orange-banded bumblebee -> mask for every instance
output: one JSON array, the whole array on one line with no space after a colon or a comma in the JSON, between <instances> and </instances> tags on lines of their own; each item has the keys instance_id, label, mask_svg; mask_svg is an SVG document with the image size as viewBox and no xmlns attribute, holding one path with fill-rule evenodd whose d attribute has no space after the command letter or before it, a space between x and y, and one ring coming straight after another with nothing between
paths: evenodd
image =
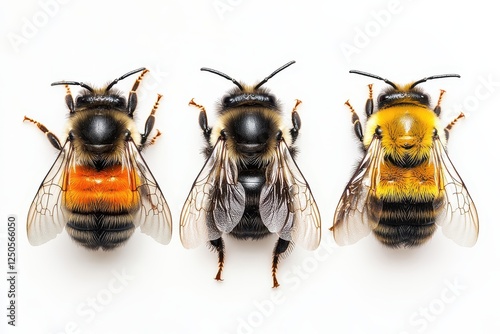
<instances>
[{"instance_id":1,"label":"orange-banded bumblebee","mask_svg":"<svg viewBox=\"0 0 500 334\"><path fill-rule=\"evenodd\" d=\"M390 247L411 247L420 245L430 239L436 228L436 224L440 225L445 236L464 246L472 246L476 243L479 228L476 208L463 182L447 155L446 148L449 132L456 121L465 115L461 114L446 127L439 125L443 90L434 109L430 108L430 96L416 86L428 80L460 76L455 74L435 75L404 85L399 85L375 75L359 71L349 71L353 73L363 75L381 80L391 86L378 96L375 112L372 94L372 85L369 85L369 97L365 106L367 119L364 136L358 115L347 100L346 104L352 112L352 121L356 135L362 143L365 155L345 189L336 210L332 228L336 242L342 245L353 243L373 231L378 240Z\"/></svg>"},{"instance_id":2,"label":"orange-banded bumblebee","mask_svg":"<svg viewBox=\"0 0 500 334\"><path fill-rule=\"evenodd\" d=\"M81 82L69 81L56 82L51 85L64 85L66 89L66 104L69 110L68 133L63 145L56 136L40 123L27 117L24 119L37 125L40 130L44 132L50 142L60 153L42 183L32 203L28 214L27 227L28 239L32 245L40 245L54 238L65 228L72 239L86 248L95 250L100 249L109 250L121 245L130 238L136 227L140 226L142 231L164 245L170 242L172 231L171 216L169 208L161 191L140 152L145 147L153 143L156 137L150 138L155 121L155 114L161 97L158 93L158 98L145 124L144 134L140 134L133 120L133 116L137 105L137 88L148 70L143 67L127 73L101 88L95 88ZM128 100L114 86L117 82L139 72L141 72L128 96ZM77 85L84 88L74 101L68 85Z\"/></svg>"},{"instance_id":3,"label":"orange-banded bumblebee","mask_svg":"<svg viewBox=\"0 0 500 334\"><path fill-rule=\"evenodd\" d=\"M180 227L180 235L183 246L187 248L197 247L202 242L209 242L209 246L218 253L218 270L215 279L220 281L224 262L224 244L222 236L225 232L239 239L259 239L275 232L279 237L274 249L272 263L273 288L279 286L276 274L279 260L294 242L308 249L315 249L320 243L320 214L308 184L294 161L295 149L293 145L299 134L301 123L296 107L301 103L298 99L292 113L292 129L286 129L284 123L280 105L275 96L261 86L276 74L294 63L294 60L282 66L256 85L248 86L216 70L205 68L200 70L211 72L232 81L237 87L223 97L218 109L218 123L213 127L209 127L205 108L191 100L190 104L200 109L199 123L207 144L205 151L206 162L194 183L181 212Z\"/></svg>"}]
</instances>

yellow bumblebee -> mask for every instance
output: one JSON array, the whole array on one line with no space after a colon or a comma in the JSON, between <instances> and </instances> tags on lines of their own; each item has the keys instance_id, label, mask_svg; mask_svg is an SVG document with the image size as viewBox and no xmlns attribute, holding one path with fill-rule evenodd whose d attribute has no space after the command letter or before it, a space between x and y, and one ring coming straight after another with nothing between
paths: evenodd
<instances>
[{"instance_id":1,"label":"yellow bumblebee","mask_svg":"<svg viewBox=\"0 0 500 334\"><path fill-rule=\"evenodd\" d=\"M345 102L352 112L352 121L355 133L362 143L365 155L345 189L336 210L332 230L337 243L341 245L351 244L366 236L372 231L383 244L393 248L418 246L428 241L436 229L436 225L440 225L445 236L464 246L473 246L477 240L479 227L477 210L463 182L446 153L446 145L449 133L456 121L465 116L461 114L444 128L440 124L441 101L444 93L442 89L434 110L430 106L430 96L416 86L428 80L460 76L455 74L435 75L404 85L398 85L384 78L360 71L353 70L349 72L381 80L391 86L378 96L376 112L374 108L372 85L369 85L369 95L365 108L367 119L364 135L358 116L349 101Z\"/></svg>"}]
</instances>

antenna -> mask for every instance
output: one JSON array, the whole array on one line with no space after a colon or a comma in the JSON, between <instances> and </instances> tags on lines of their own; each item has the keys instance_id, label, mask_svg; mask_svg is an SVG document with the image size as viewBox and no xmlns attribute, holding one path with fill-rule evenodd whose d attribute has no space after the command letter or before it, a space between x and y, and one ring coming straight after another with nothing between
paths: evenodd
<instances>
[{"instance_id":1,"label":"antenna","mask_svg":"<svg viewBox=\"0 0 500 334\"><path fill-rule=\"evenodd\" d=\"M93 88L86 84L82 82L70 81L58 81L60 82L55 82L51 84L51 86L60 85L78 85L88 90L93 93L94 92Z\"/></svg>"},{"instance_id":2,"label":"antenna","mask_svg":"<svg viewBox=\"0 0 500 334\"><path fill-rule=\"evenodd\" d=\"M264 79L253 88L256 89L257 89L268 81L268 80L281 71L295 63L295 61L294 60L287 63L276 70Z\"/></svg>"},{"instance_id":3,"label":"antenna","mask_svg":"<svg viewBox=\"0 0 500 334\"><path fill-rule=\"evenodd\" d=\"M356 70L350 70L349 73L352 73L361 75L374 78L380 80L381 80L388 84L392 86L393 88L398 89L398 87L392 82L379 76L365 72Z\"/></svg>"},{"instance_id":4,"label":"antenna","mask_svg":"<svg viewBox=\"0 0 500 334\"><path fill-rule=\"evenodd\" d=\"M443 74L441 75L436 75L424 78L417 81L413 83L410 87L410 89L414 88L416 86L421 83L425 82L428 80L436 79L441 78L446 78L453 77L460 78L460 75L456 74Z\"/></svg>"},{"instance_id":5,"label":"antenna","mask_svg":"<svg viewBox=\"0 0 500 334\"><path fill-rule=\"evenodd\" d=\"M226 74L217 70L216 70L209 68L202 67L200 70L203 71L207 71L218 75L226 79L232 81L242 92L243 90L243 88L240 83Z\"/></svg>"},{"instance_id":6,"label":"antenna","mask_svg":"<svg viewBox=\"0 0 500 334\"><path fill-rule=\"evenodd\" d=\"M243 86L242 88L241 84L231 77L224 73L210 68L203 67L202 66L201 71L207 71L218 75L226 79L232 81L242 92L243 90ZM271 78L278 73L291 65L295 63L295 61L290 61L276 70L264 79L253 88L257 89L264 84Z\"/></svg>"},{"instance_id":7,"label":"antenna","mask_svg":"<svg viewBox=\"0 0 500 334\"><path fill-rule=\"evenodd\" d=\"M82 87L90 91L90 92L94 92L94 89L88 85L82 82L72 81L58 81L60 82L55 82L51 84L51 86L60 85L77 85ZM125 78L138 72L145 70L145 68L143 67L129 72L114 80L106 87L106 92L110 90L116 83Z\"/></svg>"},{"instance_id":8,"label":"antenna","mask_svg":"<svg viewBox=\"0 0 500 334\"><path fill-rule=\"evenodd\" d=\"M427 81L430 80L441 78L446 78L453 77L460 78L460 75L456 74L443 74L441 75L435 75L427 77L426 77L415 82L411 85L409 89L412 89L419 84ZM366 76L381 80L388 84L392 86L393 88L398 89L398 87L392 82L379 76L365 72L356 70L350 70L349 73L352 73Z\"/></svg>"},{"instance_id":9,"label":"antenna","mask_svg":"<svg viewBox=\"0 0 500 334\"><path fill-rule=\"evenodd\" d=\"M142 68L137 69L129 72L114 80L107 86L105 91L107 92L108 91L118 82L128 77L129 76L134 74L145 70L147 68L142 67Z\"/></svg>"}]
</instances>

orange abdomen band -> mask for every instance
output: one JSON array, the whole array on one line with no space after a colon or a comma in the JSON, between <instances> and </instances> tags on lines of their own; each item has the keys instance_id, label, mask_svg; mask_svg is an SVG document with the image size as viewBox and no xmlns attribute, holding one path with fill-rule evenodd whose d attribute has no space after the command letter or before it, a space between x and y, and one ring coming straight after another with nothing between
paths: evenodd
<instances>
[{"instance_id":1,"label":"orange abdomen band","mask_svg":"<svg viewBox=\"0 0 500 334\"><path fill-rule=\"evenodd\" d=\"M98 171L94 168L85 166L77 166L68 170L67 177L66 190L64 194L64 203L67 209L73 212L84 213L96 212L114 214L112 213L135 212L139 206L139 194L137 188L140 184L140 180L135 172L126 169L119 165L115 165Z\"/></svg>"}]
</instances>

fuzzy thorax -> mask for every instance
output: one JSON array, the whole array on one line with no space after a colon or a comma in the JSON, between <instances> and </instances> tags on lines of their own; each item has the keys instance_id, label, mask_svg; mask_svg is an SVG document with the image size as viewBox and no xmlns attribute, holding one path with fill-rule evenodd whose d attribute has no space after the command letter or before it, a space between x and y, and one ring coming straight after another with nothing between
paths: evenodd
<instances>
[{"instance_id":1,"label":"fuzzy thorax","mask_svg":"<svg viewBox=\"0 0 500 334\"><path fill-rule=\"evenodd\" d=\"M405 165L413 165L429 159L435 132L436 130L442 142L445 142L444 130L440 124L438 116L430 109L422 106L411 104L401 104L386 109L382 109L372 115L367 122L366 133L364 140L365 147L369 146L372 140L373 134L377 132L381 133L381 144L384 150L385 157L398 164Z\"/></svg>"},{"instance_id":2,"label":"fuzzy thorax","mask_svg":"<svg viewBox=\"0 0 500 334\"><path fill-rule=\"evenodd\" d=\"M260 107L262 106L245 106L226 110L220 115L218 123L213 128L210 141L212 148L222 134L225 138L229 154L227 155L233 162L245 165L250 164L261 165L265 165L271 161L275 153L278 142L278 138L282 137L288 145L291 145L291 137L283 122L281 114L276 110Z\"/></svg>"},{"instance_id":3,"label":"fuzzy thorax","mask_svg":"<svg viewBox=\"0 0 500 334\"><path fill-rule=\"evenodd\" d=\"M113 110L91 110L87 111L78 111L70 117L68 130L75 152L75 164L91 166L97 161L104 165L123 164L123 160L126 142L125 139L127 133L130 133L131 139L137 144L141 142L141 137L132 118L124 112ZM111 134L105 142L99 142L110 147L102 152L96 152L92 150L92 145L96 139L91 137L95 133L87 134L90 123L95 127L99 127L91 122L97 118L101 119L104 125L113 127L112 131L108 129L103 129L103 131L110 131Z\"/></svg>"}]
</instances>

